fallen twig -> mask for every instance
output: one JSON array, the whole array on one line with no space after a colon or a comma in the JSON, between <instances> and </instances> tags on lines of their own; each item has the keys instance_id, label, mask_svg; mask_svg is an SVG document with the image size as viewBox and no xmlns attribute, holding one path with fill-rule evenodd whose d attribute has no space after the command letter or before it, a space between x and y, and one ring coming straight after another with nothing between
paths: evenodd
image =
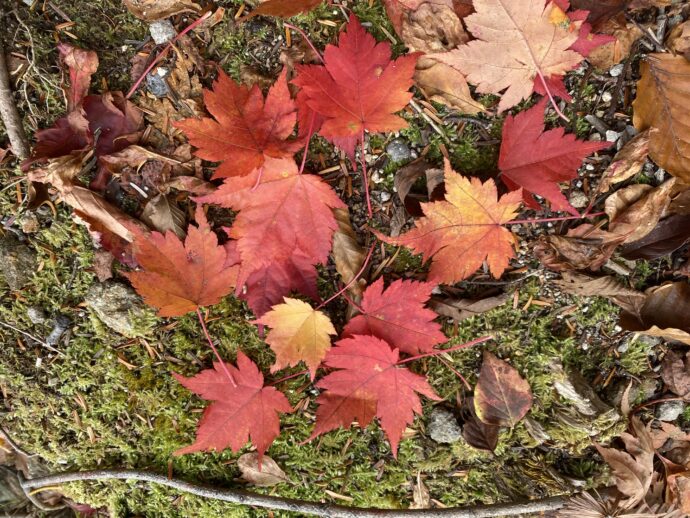
<instances>
[{"instance_id":1,"label":"fallen twig","mask_svg":"<svg viewBox=\"0 0 690 518\"><path fill-rule=\"evenodd\" d=\"M500 516L512 516L561 509L567 502L569 497L555 497L529 502L489 505L480 505L471 507L415 510L391 510L367 508L352 508L333 504L310 502L253 493L241 490L221 489L189 483L184 481L148 472L132 470L93 470L95 471L69 472L21 481L24 490L81 481L120 480L139 480L162 485L201 497L244 505L279 510L283 510L331 518L373 518L377 517L396 518L406 518L410 517L421 518L437 517L448 518L486 518Z\"/></svg>"},{"instance_id":2,"label":"fallen twig","mask_svg":"<svg viewBox=\"0 0 690 518\"><path fill-rule=\"evenodd\" d=\"M13 154L22 161L29 156L30 148L28 140L24 131L22 121L15 104L12 92L11 85L4 52L4 47L0 41L0 116L6 129L9 139Z\"/></svg>"}]
</instances>

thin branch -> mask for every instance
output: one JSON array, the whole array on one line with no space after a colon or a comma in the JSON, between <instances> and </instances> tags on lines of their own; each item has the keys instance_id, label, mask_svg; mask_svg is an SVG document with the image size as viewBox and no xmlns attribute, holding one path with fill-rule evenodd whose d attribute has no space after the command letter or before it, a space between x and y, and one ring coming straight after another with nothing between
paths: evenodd
<instances>
[{"instance_id":1,"label":"thin branch","mask_svg":"<svg viewBox=\"0 0 690 518\"><path fill-rule=\"evenodd\" d=\"M365 144L365 135L364 128L362 128L360 138L361 136L360 155L360 160L362 167L362 177L365 196L367 207L368 218L370 219L373 217L373 213L370 196L369 187L369 182L368 175L366 167Z\"/></svg>"},{"instance_id":2,"label":"thin branch","mask_svg":"<svg viewBox=\"0 0 690 518\"><path fill-rule=\"evenodd\" d=\"M205 321L201 312L199 308L197 308L197 315L206 337L209 345L221 366L221 367L228 378L230 382L233 387L238 387L233 377L229 371L226 365L215 346L207 329Z\"/></svg>"},{"instance_id":3,"label":"thin branch","mask_svg":"<svg viewBox=\"0 0 690 518\"><path fill-rule=\"evenodd\" d=\"M194 484L181 480L143 471L129 470L94 470L96 471L69 472L21 481L24 490L81 481L126 480L135 480L158 484L201 497L248 506L287 511L329 518L375 518L379 517L392 518L487 518L499 516L514 516L524 514L532 514L560 509L570 500L567 496L549 498L542 500L515 503L488 505L479 505L471 507L415 510L390 510L370 508L351 508L339 505L311 502L273 496L257 494L241 490L229 489L222 489Z\"/></svg>"},{"instance_id":4,"label":"thin branch","mask_svg":"<svg viewBox=\"0 0 690 518\"><path fill-rule=\"evenodd\" d=\"M21 334L37 343L43 347L61 356L64 356L64 353L56 349L46 342L34 336L29 333L7 323L0 321L0 326L8 328L16 332Z\"/></svg>"},{"instance_id":5,"label":"thin branch","mask_svg":"<svg viewBox=\"0 0 690 518\"><path fill-rule=\"evenodd\" d=\"M9 139L13 154L22 161L29 156L30 150L29 142L24 130L22 121L13 98L10 79L6 63L4 48L0 41L0 117L6 129Z\"/></svg>"}]
</instances>

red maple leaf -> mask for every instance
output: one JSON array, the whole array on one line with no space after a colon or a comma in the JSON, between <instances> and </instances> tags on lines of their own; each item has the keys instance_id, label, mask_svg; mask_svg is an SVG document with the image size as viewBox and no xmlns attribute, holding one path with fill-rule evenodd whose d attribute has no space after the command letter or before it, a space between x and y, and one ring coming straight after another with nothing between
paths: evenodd
<instances>
[{"instance_id":1,"label":"red maple leaf","mask_svg":"<svg viewBox=\"0 0 690 518\"><path fill-rule=\"evenodd\" d=\"M324 65L302 65L297 67L298 75L292 82L301 88L299 95L301 104L307 106L324 119L318 133L340 147L353 157L356 144L361 141L364 131L379 132L397 131L407 126L407 122L394 113L404 108L413 96L409 89L413 84L413 76L419 53L410 54L391 61L391 48L389 43L379 43L365 31L356 16L352 15L344 31L340 36L338 46L328 45L324 53ZM308 121L310 117L299 117Z\"/></svg>"},{"instance_id":2,"label":"red maple leaf","mask_svg":"<svg viewBox=\"0 0 690 518\"><path fill-rule=\"evenodd\" d=\"M271 88L265 100L257 84L250 89L237 84L221 70L211 90L204 90L204 103L214 118L188 118L174 124L183 131L192 145L198 148L194 154L205 160L221 162L212 178L220 178L246 175L263 165L267 157L280 158L292 156L302 145L298 140L289 140L296 123L296 106L290 95L286 79L287 68Z\"/></svg>"},{"instance_id":3,"label":"red maple leaf","mask_svg":"<svg viewBox=\"0 0 690 518\"><path fill-rule=\"evenodd\" d=\"M227 231L230 237L236 240L242 266L238 286L242 286L252 273L266 267L272 267L277 261L284 264L287 259L298 252L313 264L325 262L332 245L332 237L337 225L331 209L345 206L330 186L315 175L300 174L293 159L267 159L263 168L243 177L227 178L222 186L213 193L196 200L220 205L239 212L232 227Z\"/></svg>"},{"instance_id":4,"label":"red maple leaf","mask_svg":"<svg viewBox=\"0 0 690 518\"><path fill-rule=\"evenodd\" d=\"M146 235L136 226L130 224L129 229L134 235L133 247L136 259L144 271L133 271L125 274L146 303L159 309L158 314L165 317L181 316L200 307L215 304L232 291L237 277L237 268L226 265L226 251L223 246L219 246L216 234L211 230L202 209L198 207L196 213L197 227L189 226L184 244L171 230L164 235L157 232Z\"/></svg>"},{"instance_id":5,"label":"red maple leaf","mask_svg":"<svg viewBox=\"0 0 690 518\"><path fill-rule=\"evenodd\" d=\"M228 363L224 364L238 386L233 386L220 363L214 361L214 369L204 370L190 379L175 373L172 374L181 384L204 399L212 402L205 410L197 431L196 442L174 452L175 456L194 452L212 450L220 451L229 446L236 453L250 440L256 448L260 458L279 434L280 429L279 412L286 413L292 412L292 408L284 394L273 387L264 387L264 379L262 374L254 363L239 350L236 367Z\"/></svg>"},{"instance_id":6,"label":"red maple leaf","mask_svg":"<svg viewBox=\"0 0 690 518\"><path fill-rule=\"evenodd\" d=\"M418 393L434 400L440 400L424 377L413 373L403 366L398 365L399 354L397 349L392 349L384 340L371 336L356 335L339 341L328 353L324 361L325 366L338 370L327 375L317 383L317 387L326 391L319 396L316 423L311 439L341 426L348 428L356 419L362 428L367 426L375 415L379 420L382 428L389 439L394 456L397 456L397 448L405 427L413 421L414 415L423 412Z\"/></svg>"},{"instance_id":7,"label":"red maple leaf","mask_svg":"<svg viewBox=\"0 0 690 518\"><path fill-rule=\"evenodd\" d=\"M532 108L516 115L507 117L503 127L502 140L499 159L499 167L502 181L512 190L522 187L525 203L536 210L541 208L532 195L536 194L550 201L553 210L566 211L578 216L577 210L570 205L558 186L558 182L566 182L577 178L577 171L585 157L596 151L609 147L612 143L580 141L572 134L566 135L563 128L556 128L544 132L544 112L548 99L544 98Z\"/></svg>"},{"instance_id":8,"label":"red maple leaf","mask_svg":"<svg viewBox=\"0 0 690 518\"><path fill-rule=\"evenodd\" d=\"M435 312L424 307L435 285L431 283L402 280L395 281L384 291L382 277L364 291L361 307L364 313L351 319L343 330L343 337L349 337L355 335L372 335L382 339L401 351L411 355L431 351L434 346L448 341L440 325L433 320L438 316Z\"/></svg>"}]
</instances>

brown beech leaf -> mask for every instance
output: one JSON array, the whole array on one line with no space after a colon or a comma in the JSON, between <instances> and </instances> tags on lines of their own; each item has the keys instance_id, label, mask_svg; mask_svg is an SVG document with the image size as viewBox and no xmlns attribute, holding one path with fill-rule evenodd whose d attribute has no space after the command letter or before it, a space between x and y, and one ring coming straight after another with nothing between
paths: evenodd
<instances>
[{"instance_id":1,"label":"brown beech leaf","mask_svg":"<svg viewBox=\"0 0 690 518\"><path fill-rule=\"evenodd\" d=\"M637 314L644 303L646 296L642 293L632 289L628 288L622 284L616 278L611 276L599 277L592 277L573 272L563 272L562 276L562 280L557 280L553 283L564 291L577 296L589 297L598 296L605 297L610 299L629 313Z\"/></svg>"},{"instance_id":2,"label":"brown beech leaf","mask_svg":"<svg viewBox=\"0 0 690 518\"><path fill-rule=\"evenodd\" d=\"M620 252L624 258L633 260L638 259L644 259L651 260L660 258L672 253L686 244L690 239L690 215L677 214L673 214L658 223L654 229L643 238L637 241L631 242L621 247Z\"/></svg>"},{"instance_id":3,"label":"brown beech leaf","mask_svg":"<svg viewBox=\"0 0 690 518\"><path fill-rule=\"evenodd\" d=\"M603 174L598 189L599 194L606 192L614 185L624 181L640 173L646 161L649 151L649 131L647 130L636 136L624 145L622 149L615 155L611 163Z\"/></svg>"},{"instance_id":4,"label":"brown beech leaf","mask_svg":"<svg viewBox=\"0 0 690 518\"><path fill-rule=\"evenodd\" d=\"M674 393L679 396L686 397L690 392L690 358L686 355L685 360L678 355L674 351L669 351L664 357L661 367L661 377L668 388Z\"/></svg>"},{"instance_id":5,"label":"brown beech leaf","mask_svg":"<svg viewBox=\"0 0 690 518\"><path fill-rule=\"evenodd\" d=\"M427 305L438 314L450 318L458 322L486 312L496 308L502 305L512 297L512 293L502 293L502 294L481 299L470 299L447 297L433 297Z\"/></svg>"},{"instance_id":6,"label":"brown beech leaf","mask_svg":"<svg viewBox=\"0 0 690 518\"><path fill-rule=\"evenodd\" d=\"M690 345L690 300L690 285L686 282L681 281L651 288L645 292L646 298L640 310L639 314L625 313L621 315L620 325L627 330L640 332L648 335L661 337L670 340L676 340Z\"/></svg>"},{"instance_id":7,"label":"brown beech leaf","mask_svg":"<svg viewBox=\"0 0 690 518\"><path fill-rule=\"evenodd\" d=\"M352 281L362 268L366 255L365 251L360 244L351 223L348 209L338 208L334 208L333 213L339 226L333 234L333 245L331 254L335 263L336 269L341 277L343 284L348 285ZM361 300L362 295L366 281L359 279L348 288L348 291L357 303Z\"/></svg>"},{"instance_id":8,"label":"brown beech leaf","mask_svg":"<svg viewBox=\"0 0 690 518\"><path fill-rule=\"evenodd\" d=\"M126 8L136 17L147 22L150 22L170 17L183 12L190 12L199 13L202 7L190 0L124 0Z\"/></svg>"},{"instance_id":9,"label":"brown beech leaf","mask_svg":"<svg viewBox=\"0 0 690 518\"><path fill-rule=\"evenodd\" d=\"M435 60L431 57L422 57L418 62L414 78L418 87L433 101L441 103L458 110L462 113L475 114L485 111L484 105L472 98L470 90L464 75L454 68L444 63Z\"/></svg>"},{"instance_id":10,"label":"brown beech leaf","mask_svg":"<svg viewBox=\"0 0 690 518\"><path fill-rule=\"evenodd\" d=\"M498 434L500 427L496 425L486 424L479 419L476 413L473 398L469 398L468 402L463 411L467 415L462 427L463 437L469 445L481 450L494 451L498 442Z\"/></svg>"},{"instance_id":11,"label":"brown beech leaf","mask_svg":"<svg viewBox=\"0 0 690 518\"><path fill-rule=\"evenodd\" d=\"M634 114L634 126L641 131L651 127L649 147L650 158L660 166L686 183L690 183L690 126L687 121L690 114L687 99L690 88L690 63L682 56L673 56L669 54L650 54L641 65L642 77L637 84L637 97L633 104Z\"/></svg>"},{"instance_id":12,"label":"brown beech leaf","mask_svg":"<svg viewBox=\"0 0 690 518\"><path fill-rule=\"evenodd\" d=\"M527 381L520 376L517 370L491 353L484 350L483 361L478 382L475 388L474 401L474 407L477 417L484 423L491 425L513 427L525 416L531 407L533 402L531 390Z\"/></svg>"},{"instance_id":13,"label":"brown beech leaf","mask_svg":"<svg viewBox=\"0 0 690 518\"><path fill-rule=\"evenodd\" d=\"M186 219L185 214L171 197L159 193L146 204L140 218L143 221L153 229L161 233L171 231L181 239L183 239L186 233Z\"/></svg>"},{"instance_id":14,"label":"brown beech leaf","mask_svg":"<svg viewBox=\"0 0 690 518\"><path fill-rule=\"evenodd\" d=\"M261 487L268 487L283 483L290 482L285 473L271 457L265 455L261 458L257 452L252 452L241 455L237 461L237 465L241 473L242 479L253 485Z\"/></svg>"}]
</instances>

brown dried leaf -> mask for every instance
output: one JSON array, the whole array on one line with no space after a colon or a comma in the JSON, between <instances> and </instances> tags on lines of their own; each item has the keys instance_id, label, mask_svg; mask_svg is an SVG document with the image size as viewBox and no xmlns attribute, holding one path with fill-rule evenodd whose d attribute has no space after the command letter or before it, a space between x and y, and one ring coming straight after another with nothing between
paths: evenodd
<instances>
[{"instance_id":1,"label":"brown dried leaf","mask_svg":"<svg viewBox=\"0 0 690 518\"><path fill-rule=\"evenodd\" d=\"M184 12L190 12L199 13L201 10L201 6L189 0L124 0L126 8L136 17L147 22L159 20Z\"/></svg>"},{"instance_id":2,"label":"brown dried leaf","mask_svg":"<svg viewBox=\"0 0 690 518\"><path fill-rule=\"evenodd\" d=\"M643 238L637 241L631 242L622 247L620 251L622 256L627 259L642 259L653 260L670 254L683 246L690 238L690 215L672 214L672 215L660 221L652 231Z\"/></svg>"},{"instance_id":3,"label":"brown dried leaf","mask_svg":"<svg viewBox=\"0 0 690 518\"><path fill-rule=\"evenodd\" d=\"M555 271L578 270L590 269L595 271L602 267L611 256L616 247L622 242L623 238L615 234L601 230L589 224L583 224L571 230L564 236L553 235L540 237L539 241L534 248L535 255L544 266Z\"/></svg>"},{"instance_id":4,"label":"brown dried leaf","mask_svg":"<svg viewBox=\"0 0 690 518\"><path fill-rule=\"evenodd\" d=\"M483 360L478 382L475 388L474 407L477 417L484 423L497 426L506 426L513 427L525 416L531 407L533 402L531 391L528 382L521 377L517 370L491 353L484 351Z\"/></svg>"},{"instance_id":5,"label":"brown dried leaf","mask_svg":"<svg viewBox=\"0 0 690 518\"><path fill-rule=\"evenodd\" d=\"M615 37L616 41L610 42L594 49L587 58L590 63L595 67L601 69L607 69L620 62L629 56L634 43L643 36L643 31L634 23L628 21L623 13L615 18L605 21L599 29L595 29L597 33L601 33Z\"/></svg>"},{"instance_id":6,"label":"brown dried leaf","mask_svg":"<svg viewBox=\"0 0 690 518\"><path fill-rule=\"evenodd\" d=\"M650 157L660 166L686 183L690 183L690 126L687 121L690 114L687 100L690 89L690 63L684 57L667 54L651 54L641 66L642 77L637 85L637 97L633 104L634 112L634 126L641 131L651 127L649 147Z\"/></svg>"},{"instance_id":7,"label":"brown dried leaf","mask_svg":"<svg viewBox=\"0 0 690 518\"><path fill-rule=\"evenodd\" d=\"M593 25L598 32L602 32L601 24L625 9L630 0L572 0L570 3L572 10L585 10L589 11L587 21Z\"/></svg>"},{"instance_id":8,"label":"brown dried leaf","mask_svg":"<svg viewBox=\"0 0 690 518\"><path fill-rule=\"evenodd\" d=\"M508 300L512 298L512 293L502 293L502 294L481 299L467 299L447 297L443 298L439 297L433 297L429 303L428 306L440 315L451 318L458 322L486 312L496 308L502 305Z\"/></svg>"},{"instance_id":9,"label":"brown dried leaf","mask_svg":"<svg viewBox=\"0 0 690 518\"><path fill-rule=\"evenodd\" d=\"M624 145L622 149L616 154L611 163L603 174L601 183L599 185L598 192L603 193L607 191L614 185L624 181L640 173L646 161L649 151L649 131L644 131L636 136Z\"/></svg>"},{"instance_id":10,"label":"brown dried leaf","mask_svg":"<svg viewBox=\"0 0 690 518\"><path fill-rule=\"evenodd\" d=\"M241 455L237 462L242 475L242 479L253 485L263 487L268 487L281 483L290 482L285 473L271 457L265 455L260 458L257 452L252 452Z\"/></svg>"},{"instance_id":11,"label":"brown dried leaf","mask_svg":"<svg viewBox=\"0 0 690 518\"><path fill-rule=\"evenodd\" d=\"M351 223L349 213L347 209L335 208L333 212L337 222L338 226L333 236L333 245L331 253L337 270L344 284L349 284L361 270L366 254L359 242ZM361 300L366 281L360 278L347 289L357 303Z\"/></svg>"},{"instance_id":12,"label":"brown dried leaf","mask_svg":"<svg viewBox=\"0 0 690 518\"><path fill-rule=\"evenodd\" d=\"M683 54L686 58L690 57L690 21L687 21L674 27L667 38L666 45L675 52L679 54Z\"/></svg>"},{"instance_id":13,"label":"brown dried leaf","mask_svg":"<svg viewBox=\"0 0 690 518\"><path fill-rule=\"evenodd\" d=\"M458 110L462 113L475 114L486 111L483 105L472 98L470 90L464 75L457 70L444 63L439 62L430 57L422 57L418 62L415 74L416 85L433 101L441 103Z\"/></svg>"},{"instance_id":14,"label":"brown dried leaf","mask_svg":"<svg viewBox=\"0 0 690 518\"><path fill-rule=\"evenodd\" d=\"M449 51L469 41L469 36L465 31L461 22L450 4L428 2L421 4L417 10L409 12L403 20L401 37L411 52L419 51L430 54Z\"/></svg>"},{"instance_id":15,"label":"brown dried leaf","mask_svg":"<svg viewBox=\"0 0 690 518\"><path fill-rule=\"evenodd\" d=\"M661 375L662 379L668 388L674 393L679 396L687 396L690 391L690 357L686 356L685 361L673 351L669 351L665 356L662 362L661 369Z\"/></svg>"},{"instance_id":16,"label":"brown dried leaf","mask_svg":"<svg viewBox=\"0 0 690 518\"><path fill-rule=\"evenodd\" d=\"M93 269L100 282L104 282L113 277L112 268L112 264L114 260L113 254L105 250L99 249L94 251Z\"/></svg>"},{"instance_id":17,"label":"brown dried leaf","mask_svg":"<svg viewBox=\"0 0 690 518\"><path fill-rule=\"evenodd\" d=\"M474 406L473 398L469 398L463 411L466 416L462 429L463 436L465 440L469 445L481 450L494 451L497 445L498 439L499 426L484 423L477 417Z\"/></svg>"},{"instance_id":18,"label":"brown dried leaf","mask_svg":"<svg viewBox=\"0 0 690 518\"><path fill-rule=\"evenodd\" d=\"M424 484L421 478L421 473L418 472L416 482L413 486L413 502L408 509L427 509L431 507L431 501L430 494L428 490Z\"/></svg>"},{"instance_id":19,"label":"brown dried leaf","mask_svg":"<svg viewBox=\"0 0 690 518\"><path fill-rule=\"evenodd\" d=\"M626 329L653 336L657 336L670 340L676 340L690 345L690 318L690 284L680 281L651 288L645 292L646 299L638 314L625 313L621 315L620 325Z\"/></svg>"},{"instance_id":20,"label":"brown dried leaf","mask_svg":"<svg viewBox=\"0 0 690 518\"><path fill-rule=\"evenodd\" d=\"M145 222L148 226L164 235L167 231L171 231L183 241L186 234L186 218L184 213L170 196L158 194L146 204L141 215L141 220Z\"/></svg>"}]
</instances>

